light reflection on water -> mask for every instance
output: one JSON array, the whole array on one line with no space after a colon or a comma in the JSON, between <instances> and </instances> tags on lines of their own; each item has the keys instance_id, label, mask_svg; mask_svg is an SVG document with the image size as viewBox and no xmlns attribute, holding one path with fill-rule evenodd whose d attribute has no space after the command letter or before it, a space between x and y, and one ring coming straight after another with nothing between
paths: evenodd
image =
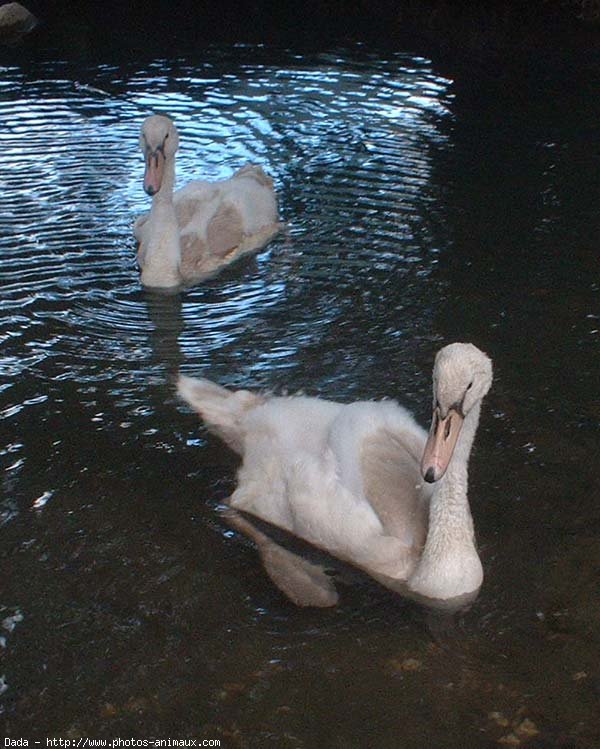
<instances>
[{"instance_id":1,"label":"light reflection on water","mask_svg":"<svg viewBox=\"0 0 600 749\"><path fill-rule=\"evenodd\" d=\"M45 378L68 377L65 366L79 382L87 379L85 359L105 362L106 379L134 356L141 376L158 319L149 319L147 302L138 285L130 226L135 215L148 207L140 186L143 164L136 147L140 121L150 111L168 111L177 121L182 144L177 163L179 184L194 177L221 178L246 161L261 162L276 179L283 214L290 230L264 254L209 285L187 293L181 310L183 359L194 368L218 365L218 359L249 329L253 339L247 363L269 356L274 337L265 320L272 308L292 297L296 333L314 338L337 318L336 306L324 310L318 293L306 303L305 283L331 296L331 266L337 267L335 287L362 287L360 296L378 295L391 276L410 276L431 266L433 247L413 234L426 235L430 149L444 143L438 126L447 113L444 97L449 83L433 75L424 61L416 67L381 63L353 67L336 61L336 67L316 64L286 69L243 65L233 74L203 76L186 64L158 63L119 81L111 67L86 72L93 85L54 76L24 83L17 70L5 69L5 79L15 78L13 88L4 90L1 114L6 126L2 250L5 256L3 309L7 320L13 312L31 311L13 334L5 365L14 368L43 366ZM291 355L297 347L288 341L283 346ZM179 325L165 320L166 328Z\"/></svg>"},{"instance_id":2,"label":"light reflection on water","mask_svg":"<svg viewBox=\"0 0 600 749\"><path fill-rule=\"evenodd\" d=\"M592 588L598 521L590 501L594 414L592 353L597 346L591 237L599 226L583 198L569 203L574 172L594 186L585 156L585 123L596 120L593 108L562 123L513 102L456 102L454 84L423 58L398 55L388 59L341 53L309 58L241 48L228 53L213 50L201 65L182 59L126 69L107 65L74 70L66 63L0 68L0 237L1 275L0 424L9 435L1 452L0 522L7 573L0 595L0 619L19 611L25 618L7 639L1 711L14 731L65 734L189 734L208 724L205 737L263 746L397 746L400 729L405 746L486 746L510 732L492 714L501 713L511 723L530 716L552 743L552 720L590 737L593 667L586 642L596 609L579 605ZM214 508L232 489L236 460L197 427L196 419L174 401L172 382L179 369L233 385L306 392L341 399L397 396L425 421L428 417L431 359L439 344L460 338L473 340L493 355L497 373L473 463L473 507L486 573L483 595L465 621L467 636L447 651L429 642L420 612L373 586L345 588L341 607L331 612L299 611L283 601L260 570L254 552L223 527ZM177 180L225 178L244 161L259 161L275 180L287 229L266 250L179 296L156 296L139 289L132 220L149 205L141 187L143 164L137 146L139 124L154 109L174 115L181 135ZM539 686L572 687L576 672L580 689L555 719L556 700ZM572 249L565 267L561 242L568 240ZM564 586L576 568L580 587Z\"/></svg>"}]
</instances>

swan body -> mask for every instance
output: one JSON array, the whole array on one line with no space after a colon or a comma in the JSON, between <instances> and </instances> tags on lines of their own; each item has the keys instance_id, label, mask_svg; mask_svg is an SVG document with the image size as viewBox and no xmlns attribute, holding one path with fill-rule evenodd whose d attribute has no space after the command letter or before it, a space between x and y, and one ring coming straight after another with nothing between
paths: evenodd
<instances>
[{"instance_id":1,"label":"swan body","mask_svg":"<svg viewBox=\"0 0 600 749\"><path fill-rule=\"evenodd\" d=\"M280 230L273 182L258 165L245 165L229 179L213 182L197 180L174 192L175 176L175 156L179 143L179 136L173 121L163 115L153 115L145 119L141 129L140 145L145 157L144 190L153 197L151 211L136 219L134 233L139 244L138 253L142 285L158 288L171 288L203 280L242 255L260 249Z\"/></svg>"},{"instance_id":2,"label":"swan body","mask_svg":"<svg viewBox=\"0 0 600 749\"><path fill-rule=\"evenodd\" d=\"M432 607L451 609L465 605L477 595L483 578L467 496L467 463L478 422L481 400L492 383L491 360L471 344L450 344L437 354L434 370L434 417L429 438L409 412L392 400L343 404L305 396L271 397L244 391L230 391L206 380L180 377L178 388L180 396L199 412L207 426L243 457L237 487L229 501L228 521L255 541L267 571L279 588L300 605L334 605L338 598L332 580L318 567L275 543L250 519L253 515L362 570L387 587Z\"/></svg>"}]
</instances>

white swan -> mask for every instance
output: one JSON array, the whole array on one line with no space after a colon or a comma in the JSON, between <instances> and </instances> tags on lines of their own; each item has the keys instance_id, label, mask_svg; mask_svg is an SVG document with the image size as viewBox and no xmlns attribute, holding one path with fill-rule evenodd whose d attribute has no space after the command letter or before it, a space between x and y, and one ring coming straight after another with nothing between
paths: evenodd
<instances>
[{"instance_id":1,"label":"white swan","mask_svg":"<svg viewBox=\"0 0 600 749\"><path fill-rule=\"evenodd\" d=\"M139 243L138 260L141 270L141 283L148 287L170 288L202 280L240 256L263 247L281 228L278 218L276 198L272 181L259 166L245 165L229 179L215 182L193 181L174 193L175 175L175 155L179 145L179 134L172 120L162 114L147 117L141 127L140 146L145 158L144 190L153 197L151 211L136 219L134 233Z\"/></svg>"},{"instance_id":2,"label":"white swan","mask_svg":"<svg viewBox=\"0 0 600 749\"><path fill-rule=\"evenodd\" d=\"M363 570L389 588L436 608L458 608L477 596L483 577L467 495L467 465L479 418L481 402L492 382L492 361L472 344L454 343L438 351L433 372L433 420L429 436L396 401L360 402L346 405L311 397L268 397L242 390L233 392L205 380L179 377L178 394L201 414L207 426L243 457L236 489L229 501L228 521L255 541L266 569L277 586L299 605L331 606L338 601L333 582L323 569L277 544L244 514L248 512Z\"/></svg>"}]
</instances>

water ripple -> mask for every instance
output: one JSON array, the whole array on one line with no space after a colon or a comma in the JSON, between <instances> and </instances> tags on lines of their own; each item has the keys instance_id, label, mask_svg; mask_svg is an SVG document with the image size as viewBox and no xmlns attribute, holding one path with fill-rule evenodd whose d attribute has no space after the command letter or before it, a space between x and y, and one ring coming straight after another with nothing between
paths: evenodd
<instances>
[{"instance_id":1,"label":"water ripple","mask_svg":"<svg viewBox=\"0 0 600 749\"><path fill-rule=\"evenodd\" d=\"M306 351L328 346L360 287L360 310L372 319L371 336L392 329L379 319L381 292L402 279L404 305L411 305L411 279L431 268L436 252L429 227L431 151L445 146L439 125L447 115L448 81L432 75L427 60L400 58L395 63L324 56L308 61L290 56L287 66L224 63L216 59L200 65L162 60L127 72L109 65L82 72L79 80L61 63L40 65L39 79L25 79L17 68L4 68L0 97L3 156L0 250L3 260L0 271L3 351L2 372L10 379L27 372L48 383L73 380L80 384L104 382L109 393L127 391L133 419L149 384L164 381L183 365L191 371L215 370L234 380L257 375L266 382L281 369L301 377ZM156 298L139 290L131 226L136 213L148 207L141 186L143 164L137 149L139 123L153 109L173 114L182 133L177 175L180 184L199 175L211 179L227 176L244 161L259 161L274 176L288 229L268 250L178 298ZM11 404L1 418L18 418L19 404ZM347 379L343 355L333 381ZM367 367L372 358L356 350Z\"/></svg>"}]
</instances>

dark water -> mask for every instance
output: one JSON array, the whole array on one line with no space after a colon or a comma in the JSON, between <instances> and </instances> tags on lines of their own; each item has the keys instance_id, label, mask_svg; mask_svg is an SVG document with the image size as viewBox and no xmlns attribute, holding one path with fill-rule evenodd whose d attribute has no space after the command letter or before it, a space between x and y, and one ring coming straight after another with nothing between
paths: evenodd
<instances>
[{"instance_id":1,"label":"dark water","mask_svg":"<svg viewBox=\"0 0 600 749\"><path fill-rule=\"evenodd\" d=\"M205 53L203 64L183 58L127 67L41 63L0 68L1 429L0 721L10 737L217 738L230 747L597 747L600 743L599 597L598 387L600 190L598 71L592 70L440 70L427 59L357 50L312 56L241 47ZM301 611L284 600L262 572L254 550L222 525L216 507L234 487L235 460L173 396L172 378L178 369L229 384L304 391L342 400L393 395L428 421L431 365L436 349L453 340L472 341L492 355L496 374L472 458L470 495L486 577L480 598L450 629L375 584L347 587L337 610ZM260 254L179 297L151 296L140 289L134 260L133 217L147 207L136 135L142 118L155 109L172 113L182 134L177 180L225 177L246 160L260 162L274 176L288 230Z\"/></svg>"}]
</instances>

